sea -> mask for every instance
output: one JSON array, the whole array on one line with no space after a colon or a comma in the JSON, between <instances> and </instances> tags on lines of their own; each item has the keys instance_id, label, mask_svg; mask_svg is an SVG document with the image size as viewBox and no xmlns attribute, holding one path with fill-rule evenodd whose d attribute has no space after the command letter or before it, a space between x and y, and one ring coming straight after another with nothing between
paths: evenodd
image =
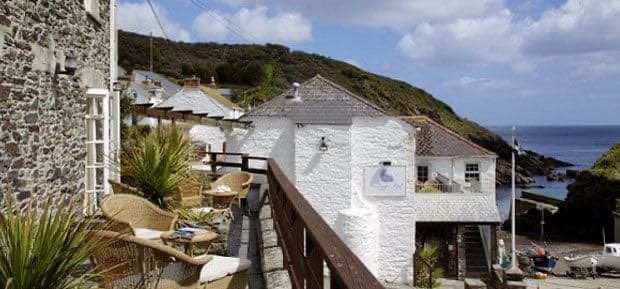
<instances>
[{"instance_id":1,"label":"sea","mask_svg":"<svg viewBox=\"0 0 620 289\"><path fill-rule=\"evenodd\" d=\"M600 156L615 144L620 142L620 125L618 126L528 126L516 127L516 137L521 147L525 150L529 150L573 164L573 167L559 168L558 171L565 173L566 169L588 170ZM567 187L573 180L568 180L561 182L547 181L545 176L535 177L536 185L544 186L544 188L516 189L517 197L523 190L563 200L567 193ZM503 220L507 219L509 211L511 191L510 187L498 187L496 192L498 208ZM494 132L510 143L512 127L497 126L487 128Z\"/></svg>"}]
</instances>

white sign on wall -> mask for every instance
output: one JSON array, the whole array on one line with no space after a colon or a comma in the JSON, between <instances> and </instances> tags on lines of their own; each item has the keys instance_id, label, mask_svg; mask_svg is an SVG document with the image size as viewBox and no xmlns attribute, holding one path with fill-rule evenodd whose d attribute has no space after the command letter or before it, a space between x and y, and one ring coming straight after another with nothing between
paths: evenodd
<instances>
[{"instance_id":1,"label":"white sign on wall","mask_svg":"<svg viewBox=\"0 0 620 289\"><path fill-rule=\"evenodd\" d=\"M364 189L365 195L372 196L406 196L406 166L372 166L365 168L364 181L365 182Z\"/></svg>"}]
</instances>

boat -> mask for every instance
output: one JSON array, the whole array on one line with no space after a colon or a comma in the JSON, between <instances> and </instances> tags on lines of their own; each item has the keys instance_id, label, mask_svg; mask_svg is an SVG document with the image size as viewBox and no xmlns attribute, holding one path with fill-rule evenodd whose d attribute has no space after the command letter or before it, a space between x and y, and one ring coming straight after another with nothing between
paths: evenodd
<instances>
[{"instance_id":1,"label":"boat","mask_svg":"<svg viewBox=\"0 0 620 289\"><path fill-rule=\"evenodd\" d=\"M596 277L596 268L598 261L598 257L591 255L579 255L577 256L564 257L565 262L569 268L567 275L574 278L584 278L588 276Z\"/></svg>"},{"instance_id":2,"label":"boat","mask_svg":"<svg viewBox=\"0 0 620 289\"><path fill-rule=\"evenodd\" d=\"M540 255L538 256L531 256L531 257L533 261L533 265L532 266L535 270L547 273L551 273L555 267L558 259L557 257L549 255Z\"/></svg>"},{"instance_id":3,"label":"boat","mask_svg":"<svg viewBox=\"0 0 620 289\"><path fill-rule=\"evenodd\" d=\"M575 268L583 268L592 269L596 266L598 262L598 258L596 256L590 255L577 255L579 256L564 257L564 261L565 260L568 267L572 269Z\"/></svg>"},{"instance_id":4,"label":"boat","mask_svg":"<svg viewBox=\"0 0 620 289\"><path fill-rule=\"evenodd\" d=\"M609 244L605 244L601 255L599 259L598 258L597 269L600 271L620 271L620 243L611 243Z\"/></svg>"}]
</instances>

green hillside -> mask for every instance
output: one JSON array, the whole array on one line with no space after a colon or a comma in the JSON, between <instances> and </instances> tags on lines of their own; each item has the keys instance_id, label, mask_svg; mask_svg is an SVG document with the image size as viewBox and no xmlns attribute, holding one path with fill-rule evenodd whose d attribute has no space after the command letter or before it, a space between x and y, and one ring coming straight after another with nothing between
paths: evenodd
<instances>
[{"instance_id":1,"label":"green hillside","mask_svg":"<svg viewBox=\"0 0 620 289\"><path fill-rule=\"evenodd\" d=\"M160 38L153 38L153 70L174 79L195 75L207 81L213 75L221 87L232 87L235 92L234 101L242 106L257 105L289 88L293 82L302 82L318 73L359 95L366 98L392 113L402 115L426 115L479 144L499 154L497 180L501 183L509 183L509 166L510 148L508 144L495 134L473 122L458 116L451 108L422 89L413 86L405 82L370 73L344 62L319 55L296 51L291 51L285 46L269 44L265 45L235 45L211 43L183 43L170 41ZM119 35L119 64L126 70L149 68L149 37L121 31ZM518 171L520 183L527 182L531 176L546 174L560 163L552 159L533 154L520 159Z\"/></svg>"}]
</instances>

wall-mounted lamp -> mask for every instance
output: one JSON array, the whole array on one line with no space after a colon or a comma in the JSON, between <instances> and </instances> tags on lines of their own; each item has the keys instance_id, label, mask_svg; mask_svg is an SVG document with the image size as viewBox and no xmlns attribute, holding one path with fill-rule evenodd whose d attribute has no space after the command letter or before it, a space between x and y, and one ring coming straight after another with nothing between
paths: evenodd
<instances>
[{"instance_id":1,"label":"wall-mounted lamp","mask_svg":"<svg viewBox=\"0 0 620 289\"><path fill-rule=\"evenodd\" d=\"M113 82L112 89L113 87L113 91L118 92L122 90L123 89L123 85L120 82L116 81L117 82Z\"/></svg>"},{"instance_id":2,"label":"wall-mounted lamp","mask_svg":"<svg viewBox=\"0 0 620 289\"><path fill-rule=\"evenodd\" d=\"M392 162L390 161L382 161L379 163L383 166L391 166L392 164Z\"/></svg>"},{"instance_id":3,"label":"wall-mounted lamp","mask_svg":"<svg viewBox=\"0 0 620 289\"><path fill-rule=\"evenodd\" d=\"M325 137L321 137L321 141L319 146L319 150L322 152L324 152L328 150L328 147L325 141Z\"/></svg>"},{"instance_id":4,"label":"wall-mounted lamp","mask_svg":"<svg viewBox=\"0 0 620 289\"><path fill-rule=\"evenodd\" d=\"M71 51L66 55L65 62L65 67L64 74L70 75L74 75L74 74L77 69L78 63L76 54L72 51Z\"/></svg>"}]
</instances>

